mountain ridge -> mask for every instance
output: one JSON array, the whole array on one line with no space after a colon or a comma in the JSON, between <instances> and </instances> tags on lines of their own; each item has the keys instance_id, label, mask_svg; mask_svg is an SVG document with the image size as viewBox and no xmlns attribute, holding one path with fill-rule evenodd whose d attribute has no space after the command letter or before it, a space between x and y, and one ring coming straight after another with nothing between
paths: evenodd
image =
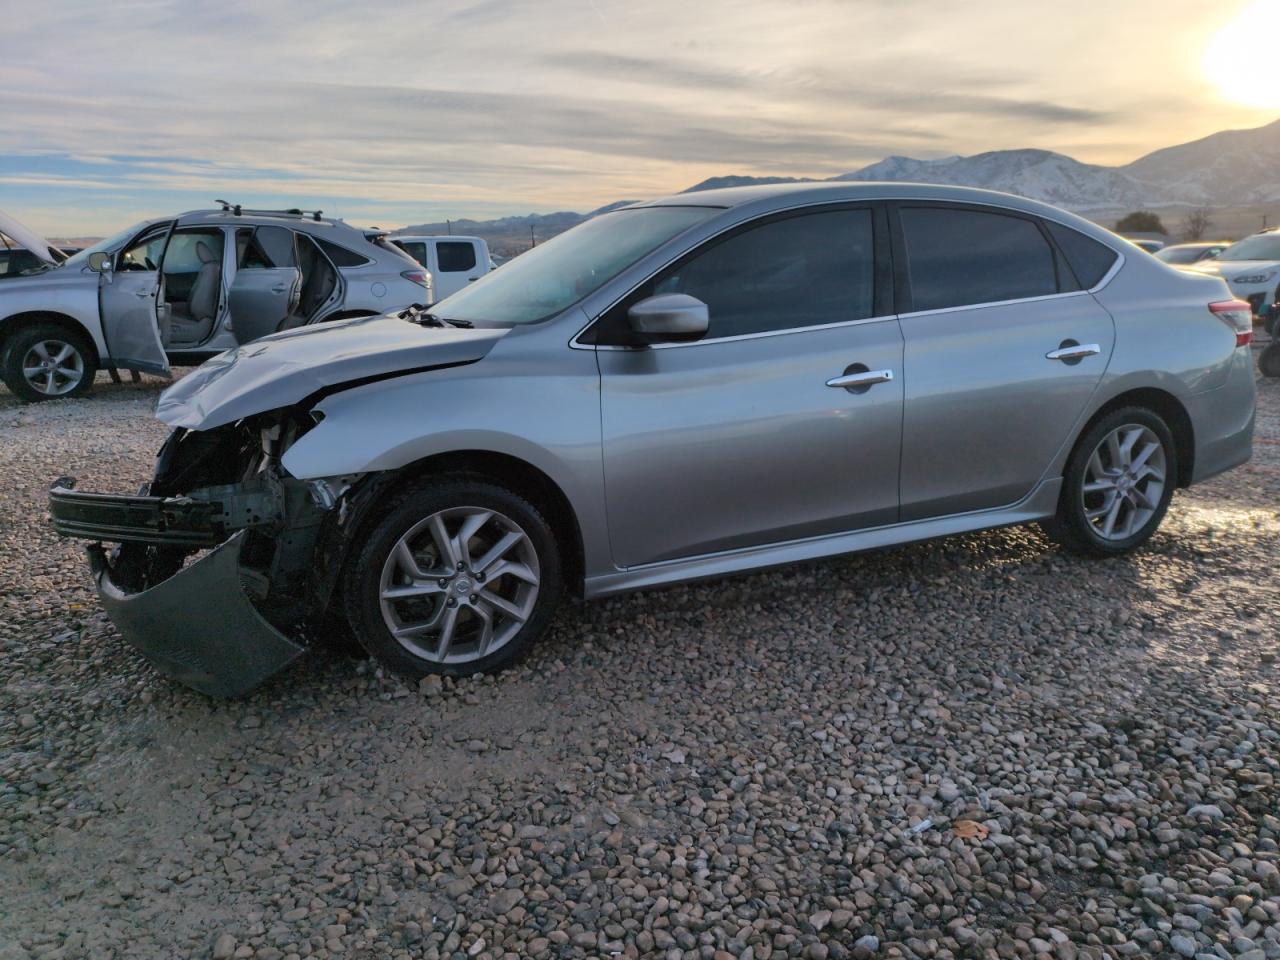
<instances>
[{"instance_id":1,"label":"mountain ridge","mask_svg":"<svg viewBox=\"0 0 1280 960\"><path fill-rule=\"evenodd\" d=\"M733 186L803 182L913 181L980 187L1018 194L1081 213L1175 206L1216 207L1280 201L1280 119L1258 128L1221 131L1196 140L1155 150L1125 165L1111 166L1085 163L1058 152L1037 148L1009 149L931 159L894 155L850 172L823 179L802 177L727 175L711 177L680 192L688 193ZM492 221L452 221L455 232L482 235L493 244L526 248L532 238L540 241L591 217L633 201L619 201L588 213L563 212L500 218ZM443 232L445 223L406 226L396 233Z\"/></svg>"}]
</instances>

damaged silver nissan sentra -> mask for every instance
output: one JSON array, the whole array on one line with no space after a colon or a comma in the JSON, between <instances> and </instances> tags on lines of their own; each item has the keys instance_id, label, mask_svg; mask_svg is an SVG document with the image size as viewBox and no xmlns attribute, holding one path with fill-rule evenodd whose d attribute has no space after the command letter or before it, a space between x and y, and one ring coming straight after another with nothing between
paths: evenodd
<instances>
[{"instance_id":1,"label":"damaged silver nissan sentra","mask_svg":"<svg viewBox=\"0 0 1280 960\"><path fill-rule=\"evenodd\" d=\"M997 526L1037 521L1065 547L1102 557L1136 549L1156 531L1175 491L1249 459L1254 412L1250 311L1218 279L1175 271L1085 220L1033 201L977 190L897 184L795 184L684 195L603 214L532 250L431 309L297 328L213 358L161 395L156 415L175 429L159 454L153 481L135 497L82 492L66 477L50 491L52 522L63 535L87 539L102 602L122 634L169 674L208 694L241 695L301 655L319 623L341 617L369 653L402 675L467 674L505 666L544 632L563 591L587 598Z\"/></svg>"}]
</instances>

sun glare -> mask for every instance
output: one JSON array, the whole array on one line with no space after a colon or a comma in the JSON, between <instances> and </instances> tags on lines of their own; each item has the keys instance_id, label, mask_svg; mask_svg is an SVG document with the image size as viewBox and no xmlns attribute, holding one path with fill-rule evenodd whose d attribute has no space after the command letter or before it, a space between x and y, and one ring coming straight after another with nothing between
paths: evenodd
<instances>
[{"instance_id":1,"label":"sun glare","mask_svg":"<svg viewBox=\"0 0 1280 960\"><path fill-rule=\"evenodd\" d=\"M1214 36L1205 53L1204 70L1226 99L1241 105L1267 109L1280 108L1280 77L1277 73L1275 56L1267 51L1270 44L1280 33L1280 0L1258 0L1244 9Z\"/></svg>"}]
</instances>

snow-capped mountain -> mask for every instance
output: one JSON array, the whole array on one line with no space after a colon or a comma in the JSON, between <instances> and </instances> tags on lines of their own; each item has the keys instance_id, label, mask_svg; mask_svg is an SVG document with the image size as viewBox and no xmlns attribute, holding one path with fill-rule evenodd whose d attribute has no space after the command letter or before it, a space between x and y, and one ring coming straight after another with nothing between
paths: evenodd
<instances>
[{"instance_id":1,"label":"snow-capped mountain","mask_svg":"<svg viewBox=\"0 0 1280 960\"><path fill-rule=\"evenodd\" d=\"M1219 206L1280 200L1280 120L1257 129L1221 132L1197 141L1159 150L1124 166L1114 167L1083 163L1063 154L1037 149L1004 150L927 160L895 155L855 171L830 178L836 181L912 181L981 187L1023 195L1077 211L1134 209L1147 206L1196 205ZM720 176L701 182L690 191L723 186L784 182L792 178L776 177Z\"/></svg>"},{"instance_id":2,"label":"snow-capped mountain","mask_svg":"<svg viewBox=\"0 0 1280 960\"><path fill-rule=\"evenodd\" d=\"M1178 198L1173 201L1209 205L1242 204L1280 200L1280 120L1263 127L1245 130L1223 131L1193 142L1158 150L1120 169L1129 177L1150 189Z\"/></svg>"},{"instance_id":3,"label":"snow-capped mountain","mask_svg":"<svg viewBox=\"0 0 1280 960\"><path fill-rule=\"evenodd\" d=\"M1151 202L1151 191L1113 168L1082 163L1064 155L1044 150L1022 149L989 152L968 157L955 156L937 160L922 160L895 156L856 171L833 178L839 181L897 181L901 180L981 187L1013 193L1076 210L1140 206Z\"/></svg>"}]
</instances>

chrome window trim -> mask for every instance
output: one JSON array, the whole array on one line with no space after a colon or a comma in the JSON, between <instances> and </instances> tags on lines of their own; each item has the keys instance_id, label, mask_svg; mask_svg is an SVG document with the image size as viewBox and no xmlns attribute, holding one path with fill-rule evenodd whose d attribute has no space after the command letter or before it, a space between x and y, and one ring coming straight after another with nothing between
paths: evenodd
<instances>
[{"instance_id":1,"label":"chrome window trim","mask_svg":"<svg viewBox=\"0 0 1280 960\"><path fill-rule=\"evenodd\" d=\"M1085 294L1094 295L1106 287L1125 264L1126 258L1123 251L1095 237L1083 234L1113 252L1117 256L1112 266L1092 288L1012 300L990 302L889 315L816 326L788 328L765 332L679 343L636 346L582 344L579 338L602 317L654 276L691 251L685 250L669 258L647 276L616 298L578 330L568 342L570 349L587 350L638 350L693 346L778 335L789 332L850 325L895 318L899 319L932 314L1039 301ZM699 245L713 241L729 231L748 224L755 219L817 207L916 201L928 203L986 207L1008 214L1039 218L1080 233L1076 227L1055 217L985 201L949 200L921 197L882 196L878 197L835 200L815 200L761 212L757 217L728 224L722 230L703 239Z\"/></svg>"}]
</instances>

